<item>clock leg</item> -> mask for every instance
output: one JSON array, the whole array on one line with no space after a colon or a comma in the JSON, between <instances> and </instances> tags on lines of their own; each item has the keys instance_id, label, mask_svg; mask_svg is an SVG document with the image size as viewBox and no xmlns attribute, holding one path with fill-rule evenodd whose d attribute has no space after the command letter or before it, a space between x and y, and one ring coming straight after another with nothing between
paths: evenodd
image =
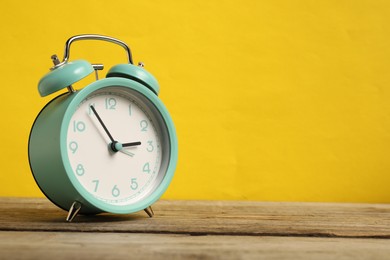
<instances>
[{"instance_id":1,"label":"clock leg","mask_svg":"<svg viewBox=\"0 0 390 260\"><path fill-rule=\"evenodd\" d=\"M71 222L80 210L81 208L81 203L80 203L76 201L74 201L68 213L68 215L66 219L67 222Z\"/></svg>"},{"instance_id":2,"label":"clock leg","mask_svg":"<svg viewBox=\"0 0 390 260\"><path fill-rule=\"evenodd\" d=\"M154 214L153 210L151 206L149 206L149 207L144 209L144 210L148 215L150 218L154 216Z\"/></svg>"}]
</instances>

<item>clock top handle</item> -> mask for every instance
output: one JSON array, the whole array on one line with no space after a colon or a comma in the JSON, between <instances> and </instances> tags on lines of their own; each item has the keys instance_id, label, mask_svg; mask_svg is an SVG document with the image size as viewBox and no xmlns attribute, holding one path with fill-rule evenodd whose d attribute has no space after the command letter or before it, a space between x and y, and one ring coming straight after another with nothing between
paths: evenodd
<instances>
[{"instance_id":1,"label":"clock top handle","mask_svg":"<svg viewBox=\"0 0 390 260\"><path fill-rule=\"evenodd\" d=\"M83 40L96 40L105 41L109 42L114 43L123 47L127 53L127 57L129 64L133 64L132 56L131 51L127 44L124 42L118 39L112 37L94 34L84 34L80 35L77 35L72 37L67 40L65 46L64 57L61 63L56 64L55 67L58 67L63 65L68 62L70 55L70 47L73 42Z\"/></svg>"}]
</instances>

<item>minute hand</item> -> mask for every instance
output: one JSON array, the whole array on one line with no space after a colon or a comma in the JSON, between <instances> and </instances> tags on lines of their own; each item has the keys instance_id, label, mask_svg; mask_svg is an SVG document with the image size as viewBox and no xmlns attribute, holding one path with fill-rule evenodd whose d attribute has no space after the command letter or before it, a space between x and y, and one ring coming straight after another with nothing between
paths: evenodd
<instances>
[{"instance_id":1,"label":"minute hand","mask_svg":"<svg viewBox=\"0 0 390 260\"><path fill-rule=\"evenodd\" d=\"M90 107L93 112L97 118L99 122L102 126L106 133L110 139L113 144L115 141L111 134L110 133L100 117L94 107L94 106L91 105Z\"/></svg>"}]
</instances>

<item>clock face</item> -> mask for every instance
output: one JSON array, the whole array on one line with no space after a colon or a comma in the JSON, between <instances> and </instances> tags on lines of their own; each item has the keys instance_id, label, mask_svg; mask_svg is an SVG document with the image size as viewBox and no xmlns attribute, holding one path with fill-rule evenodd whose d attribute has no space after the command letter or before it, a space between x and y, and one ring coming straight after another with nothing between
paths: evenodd
<instances>
[{"instance_id":1,"label":"clock face","mask_svg":"<svg viewBox=\"0 0 390 260\"><path fill-rule=\"evenodd\" d=\"M167 129L159 112L148 99L137 92L123 87L106 87L89 94L80 104L71 118L67 131L67 154L73 174L84 189L94 198L104 203L120 206L134 204L151 194L158 186L164 177L167 167L169 150Z\"/></svg>"}]
</instances>

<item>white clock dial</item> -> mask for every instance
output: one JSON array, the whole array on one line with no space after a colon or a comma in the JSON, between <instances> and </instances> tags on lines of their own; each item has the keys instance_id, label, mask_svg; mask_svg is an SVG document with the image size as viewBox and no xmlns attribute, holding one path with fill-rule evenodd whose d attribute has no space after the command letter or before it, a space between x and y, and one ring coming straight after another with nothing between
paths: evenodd
<instances>
[{"instance_id":1,"label":"white clock dial","mask_svg":"<svg viewBox=\"0 0 390 260\"><path fill-rule=\"evenodd\" d=\"M151 192L159 183L164 176L159 176L163 155L162 140L164 136L155 114L147 105L145 100L119 88L112 87L102 89L91 94L81 103L71 118L67 132L67 152L70 164L74 174L84 189L97 199L112 205L127 205L135 203ZM99 116L102 122L99 122Z\"/></svg>"}]
</instances>

